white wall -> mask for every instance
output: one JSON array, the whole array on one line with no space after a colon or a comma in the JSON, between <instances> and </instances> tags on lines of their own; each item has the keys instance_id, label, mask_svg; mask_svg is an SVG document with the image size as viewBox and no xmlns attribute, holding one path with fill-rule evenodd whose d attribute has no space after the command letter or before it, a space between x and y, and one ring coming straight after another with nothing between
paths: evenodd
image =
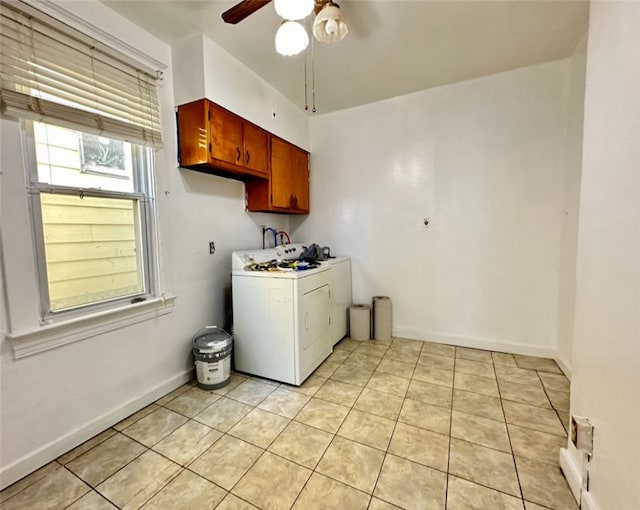
<instances>
[{"instance_id":1,"label":"white wall","mask_svg":"<svg viewBox=\"0 0 640 510\"><path fill-rule=\"evenodd\" d=\"M556 358L567 375L571 378L572 348L574 329L576 256L578 229L578 220L582 158L582 145L587 38L585 33L569 61L570 69L567 106L568 110L563 207L561 248L559 273L557 353Z\"/></svg>"},{"instance_id":2,"label":"white wall","mask_svg":"<svg viewBox=\"0 0 640 510\"><path fill-rule=\"evenodd\" d=\"M292 221L297 239L331 246L334 253L352 255L354 301L368 303L373 295L383 294L392 297L394 335L553 356L556 348L565 179L575 178L575 173L565 175L568 122L568 96L571 65L568 59L445 86L313 118L311 122L312 154L311 190L312 214L306 219ZM428 229L423 224L423 218L431 219Z\"/></svg>"},{"instance_id":3,"label":"white wall","mask_svg":"<svg viewBox=\"0 0 640 510\"><path fill-rule=\"evenodd\" d=\"M305 149L309 149L309 128L306 114L274 88L241 63L236 60L218 45L203 34L196 34L173 45L173 60L176 66L175 98L177 104L182 104L205 97L275 134Z\"/></svg>"},{"instance_id":4,"label":"white wall","mask_svg":"<svg viewBox=\"0 0 640 510\"><path fill-rule=\"evenodd\" d=\"M161 237L161 260L167 294L177 294L176 306L171 314L21 359L14 359L13 347L18 340L7 339L7 316L2 309L0 357L1 387L0 392L0 489L111 425L180 384L190 374L190 338L203 324L224 324L226 320L225 296L230 282L230 254L233 250L261 246L261 223L283 228L288 225L287 217L262 214L249 214L244 211L244 188L242 183L177 168L173 84L170 48L98 2L63 2L64 7L104 30L168 65L160 92L165 148L156 154L157 192ZM20 318L20 327L37 327L37 304L33 282L33 263L21 264L19 249L29 249L29 224L21 224L24 208L16 207L24 193L17 123L3 120L0 150L2 154L2 238L5 261L1 282L8 274L24 280L24 286L12 288L8 300ZM208 240L216 241L217 251L212 257L208 252ZM217 62L217 70L223 74L226 70L223 63ZM255 76L246 76L247 81L257 80Z\"/></svg>"},{"instance_id":5,"label":"white wall","mask_svg":"<svg viewBox=\"0 0 640 510\"><path fill-rule=\"evenodd\" d=\"M595 427L594 452L590 465L590 489L584 496L583 508L606 510L634 510L640 507L640 351L640 96L640 4L636 2L592 2L587 57L583 163L580 196L580 213L576 291L575 337L573 347L573 374L571 390L571 413L589 417ZM573 470L581 470L579 459L573 458Z\"/></svg>"}]
</instances>

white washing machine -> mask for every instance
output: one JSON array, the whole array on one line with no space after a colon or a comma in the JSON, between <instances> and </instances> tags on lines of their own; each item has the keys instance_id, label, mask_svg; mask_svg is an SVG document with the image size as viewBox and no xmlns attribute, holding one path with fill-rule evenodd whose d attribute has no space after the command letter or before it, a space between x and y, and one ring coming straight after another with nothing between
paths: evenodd
<instances>
[{"instance_id":1,"label":"white washing machine","mask_svg":"<svg viewBox=\"0 0 640 510\"><path fill-rule=\"evenodd\" d=\"M336 344L347 335L348 327L348 315L350 306L353 304L352 297L351 260L349 257L338 256L333 258L328 259L327 263L331 266L331 346Z\"/></svg>"},{"instance_id":2,"label":"white washing machine","mask_svg":"<svg viewBox=\"0 0 640 510\"><path fill-rule=\"evenodd\" d=\"M234 357L236 370L290 384L299 385L332 353L331 318L331 264L323 263L318 267L301 270L280 269L274 262L269 270L252 270L247 268L258 266L265 267L270 261L290 259L298 259L304 247L299 243L270 249L239 252L232 253L232 282Z\"/></svg>"}]
</instances>

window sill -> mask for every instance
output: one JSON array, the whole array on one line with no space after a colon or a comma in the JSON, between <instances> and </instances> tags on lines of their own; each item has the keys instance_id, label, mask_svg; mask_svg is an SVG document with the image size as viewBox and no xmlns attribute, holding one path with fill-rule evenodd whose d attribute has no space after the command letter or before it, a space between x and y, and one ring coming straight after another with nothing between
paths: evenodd
<instances>
[{"instance_id":1,"label":"window sill","mask_svg":"<svg viewBox=\"0 0 640 510\"><path fill-rule=\"evenodd\" d=\"M26 330L11 333L7 335L11 342L15 359L23 358L125 327L147 320L166 315L172 312L176 296L149 299L140 303L132 304L70 320Z\"/></svg>"}]
</instances>

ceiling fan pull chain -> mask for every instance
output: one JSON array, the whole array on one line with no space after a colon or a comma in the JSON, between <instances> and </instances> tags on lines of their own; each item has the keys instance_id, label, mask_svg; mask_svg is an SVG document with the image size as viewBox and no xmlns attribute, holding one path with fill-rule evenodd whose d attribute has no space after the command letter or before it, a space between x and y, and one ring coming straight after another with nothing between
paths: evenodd
<instances>
[{"instance_id":1,"label":"ceiling fan pull chain","mask_svg":"<svg viewBox=\"0 0 640 510\"><path fill-rule=\"evenodd\" d=\"M309 107L308 102L308 96L307 73L307 61L308 49L304 54L304 95L305 111L308 111ZM307 22L305 19L305 29L307 29Z\"/></svg>"},{"instance_id":2,"label":"ceiling fan pull chain","mask_svg":"<svg viewBox=\"0 0 640 510\"><path fill-rule=\"evenodd\" d=\"M314 48L315 46L314 41L315 37L311 37L311 41L312 73L312 112L316 114L315 86L315 56Z\"/></svg>"}]
</instances>

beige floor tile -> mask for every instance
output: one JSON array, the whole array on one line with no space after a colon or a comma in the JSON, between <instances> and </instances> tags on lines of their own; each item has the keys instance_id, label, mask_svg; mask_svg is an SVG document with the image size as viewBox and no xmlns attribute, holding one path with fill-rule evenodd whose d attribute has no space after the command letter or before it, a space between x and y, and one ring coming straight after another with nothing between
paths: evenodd
<instances>
[{"instance_id":1,"label":"beige floor tile","mask_svg":"<svg viewBox=\"0 0 640 510\"><path fill-rule=\"evenodd\" d=\"M330 377L342 364L334 361L326 360L313 372L313 375L324 377Z\"/></svg>"},{"instance_id":2,"label":"beige floor tile","mask_svg":"<svg viewBox=\"0 0 640 510\"><path fill-rule=\"evenodd\" d=\"M259 510L255 506L245 501L230 493L229 493L223 501L216 508L216 510Z\"/></svg>"},{"instance_id":3,"label":"beige floor tile","mask_svg":"<svg viewBox=\"0 0 640 510\"><path fill-rule=\"evenodd\" d=\"M494 365L518 366L517 365L513 354L497 352L493 352L491 353Z\"/></svg>"},{"instance_id":4,"label":"beige floor tile","mask_svg":"<svg viewBox=\"0 0 640 510\"><path fill-rule=\"evenodd\" d=\"M422 353L434 354L440 356L454 358L455 356L455 347L450 345L425 341L423 345Z\"/></svg>"},{"instance_id":5,"label":"beige floor tile","mask_svg":"<svg viewBox=\"0 0 640 510\"><path fill-rule=\"evenodd\" d=\"M349 352L353 352L362 342L360 341L356 341L352 339L348 338L345 338L339 342L334 348L334 349L338 349L342 350L343 349Z\"/></svg>"},{"instance_id":6,"label":"beige floor tile","mask_svg":"<svg viewBox=\"0 0 640 510\"><path fill-rule=\"evenodd\" d=\"M144 505L143 510L182 510L205 509L214 508L228 494L224 490L201 477L187 470L185 470L168 484L154 496Z\"/></svg>"},{"instance_id":7,"label":"beige floor tile","mask_svg":"<svg viewBox=\"0 0 640 510\"><path fill-rule=\"evenodd\" d=\"M333 435L329 433L307 425L293 421L286 428L270 446L269 451L310 469L314 469L317 464L326 450L332 439Z\"/></svg>"},{"instance_id":8,"label":"beige floor tile","mask_svg":"<svg viewBox=\"0 0 640 510\"><path fill-rule=\"evenodd\" d=\"M403 510L398 507L382 500L374 497L372 497L369 507L368 506L369 510Z\"/></svg>"},{"instance_id":9,"label":"beige floor tile","mask_svg":"<svg viewBox=\"0 0 640 510\"><path fill-rule=\"evenodd\" d=\"M434 368L454 371L455 361L454 357L450 357L438 355L423 351L420 355L418 360L418 364Z\"/></svg>"},{"instance_id":10,"label":"beige floor tile","mask_svg":"<svg viewBox=\"0 0 640 510\"><path fill-rule=\"evenodd\" d=\"M396 347L392 345L387 351L383 359L388 359L407 363L416 364L420 356L420 351Z\"/></svg>"},{"instance_id":11,"label":"beige floor tile","mask_svg":"<svg viewBox=\"0 0 640 510\"><path fill-rule=\"evenodd\" d=\"M424 365L417 365L414 371L413 379L434 384L445 386L451 388L453 385L453 378L454 372L451 370L445 370Z\"/></svg>"},{"instance_id":12,"label":"beige floor tile","mask_svg":"<svg viewBox=\"0 0 640 510\"><path fill-rule=\"evenodd\" d=\"M276 389L277 386L253 379L248 379L229 392L226 396L230 398L252 406L256 406Z\"/></svg>"},{"instance_id":13,"label":"beige floor tile","mask_svg":"<svg viewBox=\"0 0 640 510\"><path fill-rule=\"evenodd\" d=\"M546 392L550 401L552 406L559 411L564 411L569 410L570 406L570 394L566 392L562 391L558 391L547 389Z\"/></svg>"},{"instance_id":14,"label":"beige floor tile","mask_svg":"<svg viewBox=\"0 0 640 510\"><path fill-rule=\"evenodd\" d=\"M514 355L517 365L521 368L543 371L562 374L562 372L557 365L554 360L550 359L523 355Z\"/></svg>"},{"instance_id":15,"label":"beige floor tile","mask_svg":"<svg viewBox=\"0 0 640 510\"><path fill-rule=\"evenodd\" d=\"M225 395L234 389L243 382L247 380L247 377L239 374L231 373L230 375L229 382L223 387L212 390L215 393L221 395Z\"/></svg>"},{"instance_id":16,"label":"beige floor tile","mask_svg":"<svg viewBox=\"0 0 640 510\"><path fill-rule=\"evenodd\" d=\"M132 425L123 430L122 433L126 435L148 447L151 447L174 431L182 425L188 420L186 417L172 411L162 408L157 409L157 410L141 419Z\"/></svg>"},{"instance_id":17,"label":"beige floor tile","mask_svg":"<svg viewBox=\"0 0 640 510\"><path fill-rule=\"evenodd\" d=\"M448 435L450 430L450 423L451 413L450 409L436 406L407 398L404 401L398 420L400 422Z\"/></svg>"},{"instance_id":18,"label":"beige floor tile","mask_svg":"<svg viewBox=\"0 0 640 510\"><path fill-rule=\"evenodd\" d=\"M521 499L479 485L453 476L449 476L447 498L447 510L523 510L523 505Z\"/></svg>"},{"instance_id":19,"label":"beige floor tile","mask_svg":"<svg viewBox=\"0 0 640 510\"><path fill-rule=\"evenodd\" d=\"M99 485L96 489L101 494L123 510L137 509L141 506L173 478L179 474L182 468L153 451L148 451L139 457Z\"/></svg>"},{"instance_id":20,"label":"beige floor tile","mask_svg":"<svg viewBox=\"0 0 640 510\"><path fill-rule=\"evenodd\" d=\"M382 451L339 437L335 437L317 467L316 471L369 494L373 491L385 455Z\"/></svg>"},{"instance_id":21,"label":"beige floor tile","mask_svg":"<svg viewBox=\"0 0 640 510\"><path fill-rule=\"evenodd\" d=\"M570 381L564 375L552 373L543 372L539 372L538 374L546 390L558 391L568 393L570 392Z\"/></svg>"},{"instance_id":22,"label":"beige floor tile","mask_svg":"<svg viewBox=\"0 0 640 510\"><path fill-rule=\"evenodd\" d=\"M113 426L114 430L121 431L136 422L153 412L157 410L159 406L155 404L151 404L130 416Z\"/></svg>"},{"instance_id":23,"label":"beige floor tile","mask_svg":"<svg viewBox=\"0 0 640 510\"><path fill-rule=\"evenodd\" d=\"M100 444L117 433L114 429L107 429L107 430L95 436L72 450L61 456L56 460L61 464L65 465L76 458Z\"/></svg>"},{"instance_id":24,"label":"beige floor tile","mask_svg":"<svg viewBox=\"0 0 640 510\"><path fill-rule=\"evenodd\" d=\"M189 469L224 488L230 490L262 454L263 450L255 446L230 436L225 435L191 465Z\"/></svg>"},{"instance_id":25,"label":"beige floor tile","mask_svg":"<svg viewBox=\"0 0 640 510\"><path fill-rule=\"evenodd\" d=\"M2 510L22 510L30 508L41 510L53 510L66 507L81 497L90 490L88 486L59 464L53 462L29 480L31 484L18 482L18 488L5 493L1 503Z\"/></svg>"},{"instance_id":26,"label":"beige floor tile","mask_svg":"<svg viewBox=\"0 0 640 510\"><path fill-rule=\"evenodd\" d=\"M542 407L550 408L551 406L540 382L533 384L521 384L500 380L499 383L501 399L508 400L532 405Z\"/></svg>"},{"instance_id":27,"label":"beige floor tile","mask_svg":"<svg viewBox=\"0 0 640 510\"><path fill-rule=\"evenodd\" d=\"M343 365L335 371L330 379L363 387L367 383L373 372L368 370L363 370L351 365Z\"/></svg>"},{"instance_id":28,"label":"beige floor tile","mask_svg":"<svg viewBox=\"0 0 640 510\"><path fill-rule=\"evenodd\" d=\"M546 462L557 466L559 462L559 455L560 449L567 446L567 438L513 425L508 425L509 433L514 455L542 462Z\"/></svg>"},{"instance_id":29,"label":"beige floor tile","mask_svg":"<svg viewBox=\"0 0 640 510\"><path fill-rule=\"evenodd\" d=\"M442 471L447 471L449 448L449 436L440 434L434 432L409 425L398 423L393 433L393 437L389 446L389 453Z\"/></svg>"},{"instance_id":30,"label":"beige floor tile","mask_svg":"<svg viewBox=\"0 0 640 510\"><path fill-rule=\"evenodd\" d=\"M383 359L380 363L376 369L376 373L377 372L403 377L409 379L412 377L415 366L415 364L411 363L407 363L387 358L383 358Z\"/></svg>"},{"instance_id":31,"label":"beige floor tile","mask_svg":"<svg viewBox=\"0 0 640 510\"><path fill-rule=\"evenodd\" d=\"M351 351L339 350L335 350L335 348L333 352L327 359L327 361L342 364L347 358L351 353Z\"/></svg>"},{"instance_id":32,"label":"beige floor tile","mask_svg":"<svg viewBox=\"0 0 640 510\"><path fill-rule=\"evenodd\" d=\"M226 432L244 417L252 409L251 406L223 397L222 397L202 412L195 416L194 419L211 427L221 431Z\"/></svg>"},{"instance_id":33,"label":"beige floor tile","mask_svg":"<svg viewBox=\"0 0 640 510\"><path fill-rule=\"evenodd\" d=\"M323 400L313 397L298 414L294 420L334 434L339 428L349 412L348 407Z\"/></svg>"},{"instance_id":34,"label":"beige floor tile","mask_svg":"<svg viewBox=\"0 0 640 510\"><path fill-rule=\"evenodd\" d=\"M247 414L244 418L228 431L228 434L253 444L265 450L288 424L290 420L281 416L256 408Z\"/></svg>"},{"instance_id":35,"label":"beige floor tile","mask_svg":"<svg viewBox=\"0 0 640 510\"><path fill-rule=\"evenodd\" d=\"M67 510L116 510L118 508L95 491L90 491L70 506L65 509Z\"/></svg>"},{"instance_id":36,"label":"beige floor tile","mask_svg":"<svg viewBox=\"0 0 640 510\"><path fill-rule=\"evenodd\" d=\"M515 496L520 498L520 490L513 457L509 454L458 439L452 438L451 443L449 470L450 474Z\"/></svg>"},{"instance_id":37,"label":"beige floor tile","mask_svg":"<svg viewBox=\"0 0 640 510\"><path fill-rule=\"evenodd\" d=\"M416 463L387 454L374 494L377 497L407 510L445 510L446 477L444 473Z\"/></svg>"},{"instance_id":38,"label":"beige floor tile","mask_svg":"<svg viewBox=\"0 0 640 510\"><path fill-rule=\"evenodd\" d=\"M60 469L60 463L53 461L12 484L6 488L0 491L0 502L5 501L20 492L42 480L51 474Z\"/></svg>"},{"instance_id":39,"label":"beige floor tile","mask_svg":"<svg viewBox=\"0 0 640 510\"><path fill-rule=\"evenodd\" d=\"M503 405L507 423L514 424L523 427L561 436L566 438L566 433L555 411L556 410L542 408L526 404L504 400Z\"/></svg>"},{"instance_id":40,"label":"beige floor tile","mask_svg":"<svg viewBox=\"0 0 640 510\"><path fill-rule=\"evenodd\" d=\"M153 450L163 455L173 461L182 466L187 466L221 437L222 433L196 421L191 420L186 423L154 446Z\"/></svg>"},{"instance_id":41,"label":"beige floor tile","mask_svg":"<svg viewBox=\"0 0 640 510\"><path fill-rule=\"evenodd\" d=\"M575 501L566 481L557 465L553 465L542 462L539 462L515 456L522 492L525 500L542 505L555 510L577 510L578 506Z\"/></svg>"},{"instance_id":42,"label":"beige floor tile","mask_svg":"<svg viewBox=\"0 0 640 510\"><path fill-rule=\"evenodd\" d=\"M303 384L297 387L295 386L281 386L285 389L297 392L310 396L314 396L320 388L324 385L327 380L327 377L323 377L316 375L312 375L304 381Z\"/></svg>"},{"instance_id":43,"label":"beige floor tile","mask_svg":"<svg viewBox=\"0 0 640 510\"><path fill-rule=\"evenodd\" d=\"M470 360L462 358L457 358L455 364L455 370L458 372L490 378L495 378L495 373L493 364L490 362L483 362Z\"/></svg>"},{"instance_id":44,"label":"beige floor tile","mask_svg":"<svg viewBox=\"0 0 640 510\"><path fill-rule=\"evenodd\" d=\"M394 395L401 397L405 397L410 381L407 379L392 375L381 373L374 373L371 377L366 387L370 389Z\"/></svg>"},{"instance_id":45,"label":"beige floor tile","mask_svg":"<svg viewBox=\"0 0 640 510\"><path fill-rule=\"evenodd\" d=\"M549 510L548 507L544 507L531 502L525 501L525 509L528 510Z\"/></svg>"},{"instance_id":46,"label":"beige floor tile","mask_svg":"<svg viewBox=\"0 0 640 510\"><path fill-rule=\"evenodd\" d=\"M506 425L504 421L498 421L453 410L452 417L451 436L505 452L511 453L511 450Z\"/></svg>"},{"instance_id":47,"label":"beige floor tile","mask_svg":"<svg viewBox=\"0 0 640 510\"><path fill-rule=\"evenodd\" d=\"M386 450L389 444L395 425L395 421L382 417L363 412L358 410L352 409L336 434L338 435L381 450Z\"/></svg>"},{"instance_id":48,"label":"beige floor tile","mask_svg":"<svg viewBox=\"0 0 640 510\"><path fill-rule=\"evenodd\" d=\"M338 509L349 510L366 510L368 507L370 496L367 494L317 473L313 473L294 505L292 510L334 510Z\"/></svg>"},{"instance_id":49,"label":"beige floor tile","mask_svg":"<svg viewBox=\"0 0 640 510\"><path fill-rule=\"evenodd\" d=\"M201 412L214 402L220 398L220 395L198 388L192 388L165 404L164 407L165 407L185 416L192 417Z\"/></svg>"},{"instance_id":50,"label":"beige floor tile","mask_svg":"<svg viewBox=\"0 0 640 510\"><path fill-rule=\"evenodd\" d=\"M329 379L318 391L315 395L316 398L323 399L335 403L351 407L355 402L362 391L361 387Z\"/></svg>"},{"instance_id":51,"label":"beige floor tile","mask_svg":"<svg viewBox=\"0 0 640 510\"><path fill-rule=\"evenodd\" d=\"M189 390L193 388L193 386L187 383L177 388L156 401L155 403L162 406Z\"/></svg>"},{"instance_id":52,"label":"beige floor tile","mask_svg":"<svg viewBox=\"0 0 640 510\"><path fill-rule=\"evenodd\" d=\"M488 378L484 377L460 372L456 372L454 379L454 388L461 390L468 391L494 397L499 397L498 387L495 379Z\"/></svg>"},{"instance_id":53,"label":"beige floor tile","mask_svg":"<svg viewBox=\"0 0 640 510\"><path fill-rule=\"evenodd\" d=\"M363 411L394 420L398 418L403 402L403 398L374 390L365 388L354 405L354 408Z\"/></svg>"},{"instance_id":54,"label":"beige floor tile","mask_svg":"<svg viewBox=\"0 0 640 510\"><path fill-rule=\"evenodd\" d=\"M66 467L83 480L93 487L105 480L145 451L145 447L125 436L121 434L117 434L104 441L104 442L68 463Z\"/></svg>"},{"instance_id":55,"label":"beige floor tile","mask_svg":"<svg viewBox=\"0 0 640 510\"><path fill-rule=\"evenodd\" d=\"M406 397L423 402L443 407L450 408L452 403L452 390L449 388L420 381L412 380L407 391Z\"/></svg>"},{"instance_id":56,"label":"beige floor tile","mask_svg":"<svg viewBox=\"0 0 640 510\"><path fill-rule=\"evenodd\" d=\"M258 405L259 408L288 418L292 418L301 410L311 397L302 393L291 391L282 387L279 387Z\"/></svg>"},{"instance_id":57,"label":"beige floor tile","mask_svg":"<svg viewBox=\"0 0 640 510\"><path fill-rule=\"evenodd\" d=\"M418 340L395 337L391 342L391 346L395 348L400 348L404 349L413 350L419 352L423 349L424 343L422 340Z\"/></svg>"},{"instance_id":58,"label":"beige floor tile","mask_svg":"<svg viewBox=\"0 0 640 510\"><path fill-rule=\"evenodd\" d=\"M378 365L381 359L378 357L373 357L356 351L352 353L344 360L343 364L355 367L363 370L370 371L374 371Z\"/></svg>"},{"instance_id":59,"label":"beige floor tile","mask_svg":"<svg viewBox=\"0 0 640 510\"><path fill-rule=\"evenodd\" d=\"M497 397L493 397L461 390L454 390L453 401L453 409L470 414L487 418L499 421L504 421L504 417L501 400Z\"/></svg>"},{"instance_id":60,"label":"beige floor tile","mask_svg":"<svg viewBox=\"0 0 640 510\"><path fill-rule=\"evenodd\" d=\"M488 351L477 349L461 347L456 347L456 358L458 358L487 363L492 363L493 359L490 351Z\"/></svg>"},{"instance_id":61,"label":"beige floor tile","mask_svg":"<svg viewBox=\"0 0 640 510\"><path fill-rule=\"evenodd\" d=\"M363 342L356 348L354 352L368 355L373 357L382 358L388 349L388 345L379 344L374 340L367 342Z\"/></svg>"},{"instance_id":62,"label":"beige floor tile","mask_svg":"<svg viewBox=\"0 0 640 510\"><path fill-rule=\"evenodd\" d=\"M501 380L522 384L535 384L539 383L539 380L537 372L533 370L523 369L518 367L499 365L495 368L498 379Z\"/></svg>"},{"instance_id":63,"label":"beige floor tile","mask_svg":"<svg viewBox=\"0 0 640 510\"><path fill-rule=\"evenodd\" d=\"M251 468L232 490L234 494L264 510L286 510L290 509L312 472L309 470L273 454L266 452Z\"/></svg>"}]
</instances>

